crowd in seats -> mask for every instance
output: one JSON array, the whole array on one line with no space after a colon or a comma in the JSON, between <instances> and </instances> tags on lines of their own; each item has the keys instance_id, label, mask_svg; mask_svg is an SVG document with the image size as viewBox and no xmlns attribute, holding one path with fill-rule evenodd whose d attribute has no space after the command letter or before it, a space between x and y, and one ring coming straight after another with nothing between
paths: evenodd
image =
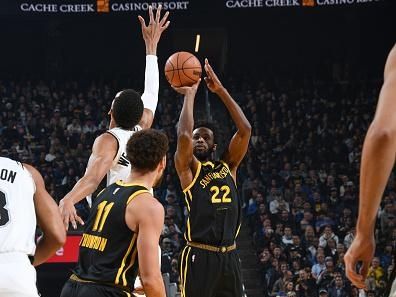
<instances>
[{"instance_id":1,"label":"crowd in seats","mask_svg":"<svg viewBox=\"0 0 396 297\"><path fill-rule=\"evenodd\" d=\"M263 83L246 87L235 94L251 122L253 129L250 148L243 169L240 173L241 190L246 206L246 214L257 251L265 296L296 296L323 297L358 296L358 292L345 277L344 255L354 239L359 197L359 165L364 135L373 116L380 84L367 82L359 84L345 83L330 84L314 83L305 88L287 86L278 91L267 88ZM385 289L394 265L394 253L396 246L395 206L396 200L395 177L393 173L389 180L379 212L376 228L377 251L369 270L367 282L368 296L381 296Z\"/></svg>"},{"instance_id":2,"label":"crowd in seats","mask_svg":"<svg viewBox=\"0 0 396 297\"><path fill-rule=\"evenodd\" d=\"M327 84L313 83L295 87L288 85L283 88L267 87L263 82L252 85L234 83L230 90L245 112L253 127L249 150L240 168L238 179L240 193L245 201L244 209L256 250L265 296L332 297L357 296L358 292L345 277L344 256L354 237L358 202L360 155L365 134L372 117L378 94L378 83L351 84L347 83ZM0 154L34 164L43 175L50 193L58 202L84 173L94 138L108 128L109 120L108 112L112 100L118 89L110 84L94 83L84 85L74 82L61 83L0 81L0 99L3 107L0 112ZM170 282L178 282L178 257L182 245L186 210L173 162L173 156L176 146L176 126L182 103L173 92L166 88L161 90L159 103L153 127L164 130L170 140L167 169L161 186L155 192L165 209L165 223L161 239L162 257L162 272L170 273ZM396 246L396 181L393 173L389 180L379 212L376 228L377 251L369 270L367 285L369 289L368 296L380 296L387 284L394 264L394 253ZM79 213L85 218L88 213L86 202L77 205Z\"/></svg>"}]
</instances>

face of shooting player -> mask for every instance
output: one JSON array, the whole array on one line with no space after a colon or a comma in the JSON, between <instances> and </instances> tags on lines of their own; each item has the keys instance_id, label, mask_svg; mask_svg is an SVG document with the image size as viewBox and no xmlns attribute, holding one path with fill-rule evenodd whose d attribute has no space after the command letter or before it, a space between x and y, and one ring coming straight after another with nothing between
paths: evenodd
<instances>
[{"instance_id":1,"label":"face of shooting player","mask_svg":"<svg viewBox=\"0 0 396 297\"><path fill-rule=\"evenodd\" d=\"M198 160L202 161L206 161L210 159L217 146L214 142L214 134L212 130L208 128L204 127L199 127L193 131L193 151L194 155Z\"/></svg>"}]
</instances>

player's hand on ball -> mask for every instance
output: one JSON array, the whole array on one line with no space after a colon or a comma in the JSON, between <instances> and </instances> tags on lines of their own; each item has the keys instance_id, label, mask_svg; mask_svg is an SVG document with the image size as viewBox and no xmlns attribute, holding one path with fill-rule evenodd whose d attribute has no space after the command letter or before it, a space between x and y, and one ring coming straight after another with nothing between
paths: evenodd
<instances>
[{"instance_id":1,"label":"player's hand on ball","mask_svg":"<svg viewBox=\"0 0 396 297\"><path fill-rule=\"evenodd\" d=\"M187 94L191 95L195 95L196 93L201 80L200 78L196 83L191 86L176 87L172 86L171 87L177 92L183 95L187 95Z\"/></svg>"},{"instance_id":2,"label":"player's hand on ball","mask_svg":"<svg viewBox=\"0 0 396 297\"><path fill-rule=\"evenodd\" d=\"M149 23L147 26L143 17L139 15L138 18L141 24L143 38L146 44L146 54L151 54L156 55L156 48L161 36L162 32L166 30L171 22L167 20L170 12L166 12L161 20L161 10L163 6L159 5L156 14L155 19L154 16L152 6L149 6Z\"/></svg>"},{"instance_id":3,"label":"player's hand on ball","mask_svg":"<svg viewBox=\"0 0 396 297\"><path fill-rule=\"evenodd\" d=\"M361 289L366 288L365 280L368 272L371 261L374 255L375 247L375 241L374 236L362 236L358 234L357 235L352 244L348 250L344 258L346 269L346 274L349 279L357 288ZM358 262L362 262L362 266L359 271L356 271L356 266Z\"/></svg>"},{"instance_id":4,"label":"player's hand on ball","mask_svg":"<svg viewBox=\"0 0 396 297\"><path fill-rule=\"evenodd\" d=\"M71 223L74 229L77 229L77 222L81 224L82 225L84 225L84 221L78 216L73 202L68 199L63 198L65 199L60 200L59 205L59 207L64 225L67 231L69 227L69 223Z\"/></svg>"},{"instance_id":5,"label":"player's hand on ball","mask_svg":"<svg viewBox=\"0 0 396 297\"><path fill-rule=\"evenodd\" d=\"M222 84L213 70L207 58L206 57L204 68L207 75L204 79L207 85L207 86L211 92L216 93L222 89L223 88Z\"/></svg>"}]
</instances>

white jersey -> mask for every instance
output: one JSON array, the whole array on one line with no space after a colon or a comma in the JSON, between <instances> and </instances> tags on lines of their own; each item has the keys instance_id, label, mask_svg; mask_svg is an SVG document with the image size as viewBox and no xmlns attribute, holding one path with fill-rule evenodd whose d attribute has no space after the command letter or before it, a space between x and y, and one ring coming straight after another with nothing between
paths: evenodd
<instances>
[{"instance_id":1,"label":"white jersey","mask_svg":"<svg viewBox=\"0 0 396 297\"><path fill-rule=\"evenodd\" d=\"M116 155L113 160L112 166L110 170L107 174L107 179L106 186L108 186L113 183L114 183L118 180L125 180L131 171L131 166L129 160L127 159L126 148L127 143L131 136L136 132L143 129L138 125L131 130L125 130L121 128L117 127L109 130L107 132L114 136L118 142L118 150Z\"/></svg>"},{"instance_id":2,"label":"white jersey","mask_svg":"<svg viewBox=\"0 0 396 297\"><path fill-rule=\"evenodd\" d=\"M106 187L113 183L119 180L125 180L129 174L131 170L131 166L129 161L126 156L126 146L128 141L133 134L138 131L143 130L138 124L131 130L126 130L118 127L107 130L107 132L115 137L117 141L118 145L118 149L106 178ZM92 194L86 197L89 207L93 206L92 205Z\"/></svg>"},{"instance_id":3,"label":"white jersey","mask_svg":"<svg viewBox=\"0 0 396 297\"><path fill-rule=\"evenodd\" d=\"M35 243L34 239L36 227L36 216L33 197L36 189L34 181L29 171L20 163L14 160L8 158L0 157L0 254L4 253L17 252L30 255L34 255L35 251Z\"/></svg>"}]
</instances>

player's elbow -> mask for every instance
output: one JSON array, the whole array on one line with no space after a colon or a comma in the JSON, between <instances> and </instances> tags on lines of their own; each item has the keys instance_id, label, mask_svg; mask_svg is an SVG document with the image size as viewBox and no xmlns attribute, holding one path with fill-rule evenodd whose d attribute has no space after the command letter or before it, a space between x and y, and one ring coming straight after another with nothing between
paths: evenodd
<instances>
[{"instance_id":1,"label":"player's elbow","mask_svg":"<svg viewBox=\"0 0 396 297\"><path fill-rule=\"evenodd\" d=\"M383 144L391 142L394 142L396 139L396 127L392 127L388 125L385 125L377 123L373 123L370 127L368 132L367 135L367 139L371 141L376 143Z\"/></svg>"},{"instance_id":2,"label":"player's elbow","mask_svg":"<svg viewBox=\"0 0 396 297\"><path fill-rule=\"evenodd\" d=\"M62 230L55 230L57 231L53 233L52 237L52 241L54 246L58 246L56 247L59 248L65 245L66 241L66 232L64 228L60 229Z\"/></svg>"},{"instance_id":3,"label":"player's elbow","mask_svg":"<svg viewBox=\"0 0 396 297\"><path fill-rule=\"evenodd\" d=\"M244 120L243 126L242 124L240 129L239 129L242 135L246 137L250 137L251 135L252 128L250 123L247 119L245 122Z\"/></svg>"},{"instance_id":4,"label":"player's elbow","mask_svg":"<svg viewBox=\"0 0 396 297\"><path fill-rule=\"evenodd\" d=\"M163 282L162 277L158 272L158 274L148 275L141 275L141 280L145 291L155 291L160 289Z\"/></svg>"},{"instance_id":5,"label":"player's elbow","mask_svg":"<svg viewBox=\"0 0 396 297\"><path fill-rule=\"evenodd\" d=\"M188 130L181 128L182 129L178 129L178 133L177 134L178 138L178 142L191 142L192 140L192 132Z\"/></svg>"}]
</instances>

